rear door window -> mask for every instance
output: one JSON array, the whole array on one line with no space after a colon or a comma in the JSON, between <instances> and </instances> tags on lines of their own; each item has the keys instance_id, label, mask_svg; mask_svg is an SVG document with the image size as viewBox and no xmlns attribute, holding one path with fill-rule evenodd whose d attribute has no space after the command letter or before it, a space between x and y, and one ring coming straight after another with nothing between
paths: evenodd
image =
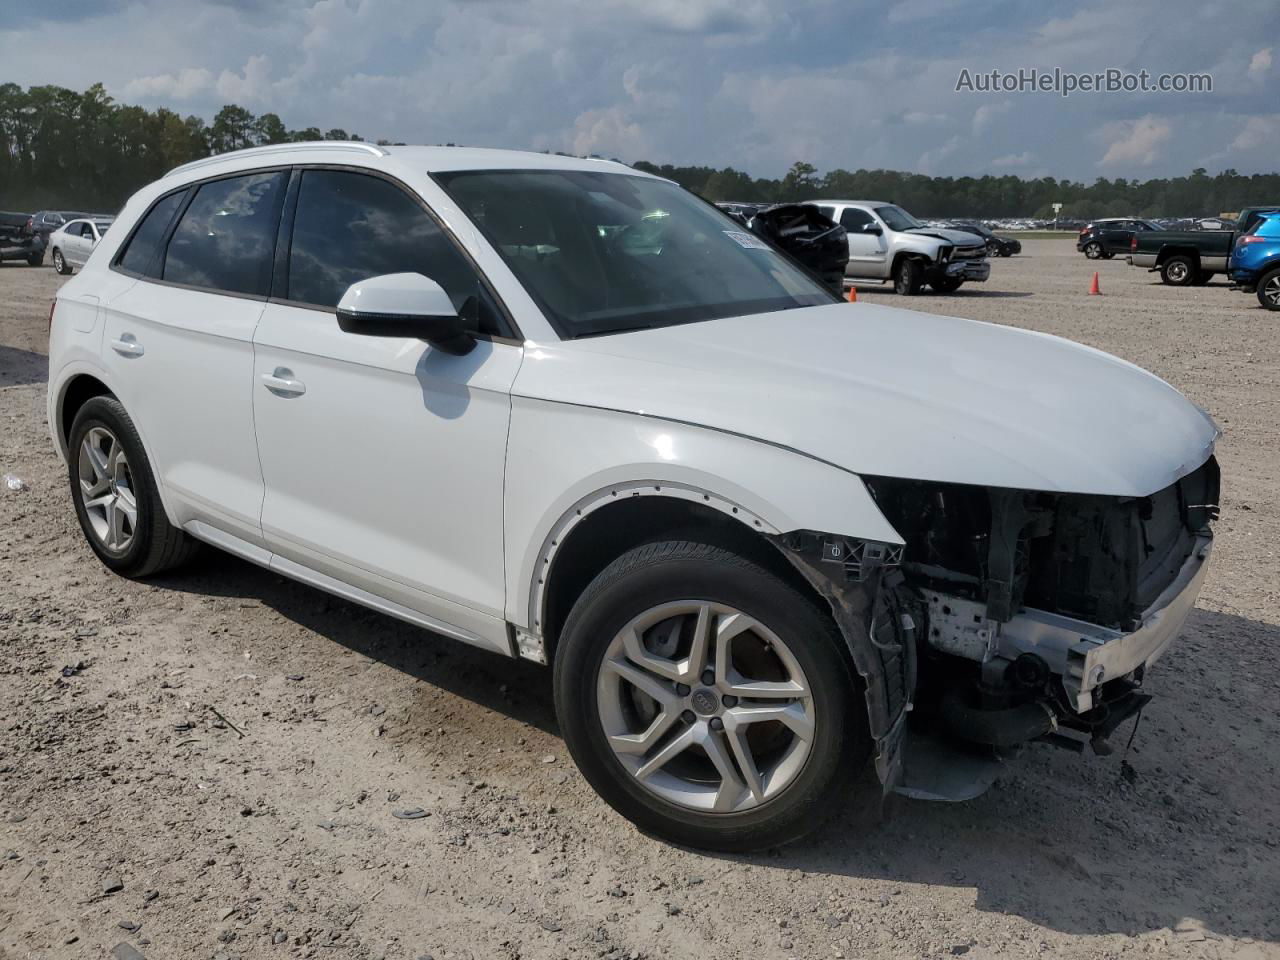
<instances>
[{"instance_id":1,"label":"rear door window","mask_svg":"<svg viewBox=\"0 0 1280 960\"><path fill-rule=\"evenodd\" d=\"M222 292L266 297L270 290L279 213L288 174L283 170L220 179L202 184L175 229L166 252L162 277L166 281L207 288Z\"/></svg>"},{"instance_id":2,"label":"rear door window","mask_svg":"<svg viewBox=\"0 0 1280 960\"><path fill-rule=\"evenodd\" d=\"M159 200L144 217L130 240L119 262L121 267L133 273L155 278L159 278L159 249L169 225L187 191L179 191L168 195Z\"/></svg>"}]
</instances>

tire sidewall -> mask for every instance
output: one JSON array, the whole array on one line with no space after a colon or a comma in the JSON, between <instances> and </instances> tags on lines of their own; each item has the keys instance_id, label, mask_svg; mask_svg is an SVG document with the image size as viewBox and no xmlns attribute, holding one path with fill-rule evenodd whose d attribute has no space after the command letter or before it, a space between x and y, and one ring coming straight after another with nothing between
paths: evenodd
<instances>
[{"instance_id":1,"label":"tire sidewall","mask_svg":"<svg viewBox=\"0 0 1280 960\"><path fill-rule=\"evenodd\" d=\"M1268 283L1280 277L1280 268L1270 270L1259 279L1256 290L1256 296L1261 306L1265 309L1272 311L1280 310L1280 304L1272 304L1266 298L1265 291Z\"/></svg>"},{"instance_id":2,"label":"tire sidewall","mask_svg":"<svg viewBox=\"0 0 1280 960\"><path fill-rule=\"evenodd\" d=\"M643 830L688 846L741 851L775 845L802 835L831 812L832 802L859 768L869 746L865 718L847 662L814 606L780 581L751 564L727 565L686 555L655 561L608 583L611 566L587 589L565 624L555 662L556 707L567 746L580 770L603 799ZM816 720L814 741L803 770L782 794L751 810L730 814L705 814L672 805L646 790L620 763L608 744L599 718L597 684L599 666L609 644L626 623L648 608L677 599L706 600L727 604L765 623L787 644L809 680Z\"/></svg>"},{"instance_id":3,"label":"tire sidewall","mask_svg":"<svg viewBox=\"0 0 1280 960\"><path fill-rule=\"evenodd\" d=\"M149 462L136 429L121 404L113 398L100 396L89 399L78 411L68 435L68 472L71 494L76 513L89 546L108 569L126 575L136 573L144 566L150 554L158 511L162 509ZM137 504L138 520L130 546L120 554L108 551L93 532L83 501L80 485L79 467L80 447L85 436L95 425L108 429L123 446L133 478L132 491Z\"/></svg>"},{"instance_id":4,"label":"tire sidewall","mask_svg":"<svg viewBox=\"0 0 1280 960\"><path fill-rule=\"evenodd\" d=\"M1172 257L1163 264L1161 272L1162 279L1167 285L1182 286L1189 286L1195 278L1195 265L1186 257L1177 256ZM1177 269L1179 264L1186 271L1180 279L1173 276L1173 271Z\"/></svg>"}]
</instances>

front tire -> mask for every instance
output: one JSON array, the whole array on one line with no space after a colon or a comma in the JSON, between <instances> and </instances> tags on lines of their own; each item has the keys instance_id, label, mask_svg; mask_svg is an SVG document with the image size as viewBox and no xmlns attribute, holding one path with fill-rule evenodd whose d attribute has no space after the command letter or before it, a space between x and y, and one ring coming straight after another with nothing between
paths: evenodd
<instances>
[{"instance_id":1,"label":"front tire","mask_svg":"<svg viewBox=\"0 0 1280 960\"><path fill-rule=\"evenodd\" d=\"M965 280L958 278L946 277L932 281L930 285L939 293L948 294L953 293L959 289L963 284Z\"/></svg>"},{"instance_id":2,"label":"front tire","mask_svg":"<svg viewBox=\"0 0 1280 960\"><path fill-rule=\"evenodd\" d=\"M865 713L834 622L804 596L753 561L727 549L685 541L665 541L637 547L611 563L583 592L566 622L555 657L555 702L566 745L585 777L607 803L642 830L682 845L726 852L757 850L793 840L817 828L840 803L870 750Z\"/></svg>"},{"instance_id":3,"label":"front tire","mask_svg":"<svg viewBox=\"0 0 1280 960\"><path fill-rule=\"evenodd\" d=\"M43 265L44 259L44 254L42 253L29 255L27 259L27 264L32 267L39 267Z\"/></svg>"},{"instance_id":4,"label":"front tire","mask_svg":"<svg viewBox=\"0 0 1280 960\"><path fill-rule=\"evenodd\" d=\"M1280 268L1275 268L1262 276L1257 284L1256 293L1260 305L1271 311L1280 310Z\"/></svg>"},{"instance_id":5,"label":"front tire","mask_svg":"<svg viewBox=\"0 0 1280 960\"><path fill-rule=\"evenodd\" d=\"M67 264L60 249L55 248L52 255L53 265L56 272L60 275L66 275L71 273L71 269Z\"/></svg>"},{"instance_id":6,"label":"front tire","mask_svg":"<svg viewBox=\"0 0 1280 960\"><path fill-rule=\"evenodd\" d=\"M901 259L894 271L894 289L897 294L903 296L913 296L918 294L923 282L920 265L910 257Z\"/></svg>"},{"instance_id":7,"label":"front tire","mask_svg":"<svg viewBox=\"0 0 1280 960\"><path fill-rule=\"evenodd\" d=\"M137 430L123 406L112 396L97 396L85 402L74 418L68 441L69 477L71 492L79 523L91 548L108 568L126 577L143 577L175 567L188 560L199 544L167 521L153 474Z\"/></svg>"},{"instance_id":8,"label":"front tire","mask_svg":"<svg viewBox=\"0 0 1280 960\"><path fill-rule=\"evenodd\" d=\"M1180 255L1171 257L1164 262L1161 267L1161 279L1164 284L1177 286L1186 286L1192 284L1198 273L1198 267L1190 257Z\"/></svg>"}]
</instances>

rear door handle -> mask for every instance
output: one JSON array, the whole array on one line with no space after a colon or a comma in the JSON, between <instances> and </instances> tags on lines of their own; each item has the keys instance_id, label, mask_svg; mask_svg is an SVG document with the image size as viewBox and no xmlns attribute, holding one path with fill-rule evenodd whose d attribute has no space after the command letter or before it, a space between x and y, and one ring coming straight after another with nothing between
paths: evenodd
<instances>
[{"instance_id":1,"label":"rear door handle","mask_svg":"<svg viewBox=\"0 0 1280 960\"><path fill-rule=\"evenodd\" d=\"M123 356L130 357L139 357L143 355L145 351L142 345L136 341L133 335L125 333L119 338L111 341L110 345L115 351Z\"/></svg>"},{"instance_id":2,"label":"rear door handle","mask_svg":"<svg viewBox=\"0 0 1280 960\"><path fill-rule=\"evenodd\" d=\"M306 390L305 384L294 378L292 370L282 367L278 367L271 373L265 373L260 376L265 387L275 395L283 397L296 397L305 394Z\"/></svg>"}]
</instances>

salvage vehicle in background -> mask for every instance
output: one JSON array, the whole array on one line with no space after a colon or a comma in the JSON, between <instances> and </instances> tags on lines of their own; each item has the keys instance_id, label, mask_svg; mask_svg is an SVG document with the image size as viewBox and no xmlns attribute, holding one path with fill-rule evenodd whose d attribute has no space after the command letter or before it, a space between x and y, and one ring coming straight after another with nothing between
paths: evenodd
<instances>
[{"instance_id":1,"label":"salvage vehicle in background","mask_svg":"<svg viewBox=\"0 0 1280 960\"><path fill-rule=\"evenodd\" d=\"M1180 286L1205 284L1216 274L1226 272L1237 233L1233 230L1196 230L1142 230L1134 234L1130 243L1129 264L1153 272L1159 272L1163 283ZM1238 221L1241 231L1248 232L1266 212L1280 210L1280 206L1259 206L1242 209Z\"/></svg>"},{"instance_id":2,"label":"salvage vehicle in background","mask_svg":"<svg viewBox=\"0 0 1280 960\"><path fill-rule=\"evenodd\" d=\"M329 142L256 148L189 163L135 194L80 273L59 288L50 321L48 420L87 544L111 571L140 578L180 565L201 541L336 595L502 655L553 664L556 711L569 751L599 795L642 828L686 845L725 851L764 848L818 829L869 762L886 790L955 800L980 794L1004 759L1032 740L1107 751L1107 738L1150 700L1141 684L1177 635L1205 577L1218 501L1214 421L1161 379L1098 351L1035 332L842 300L792 260L676 185L616 163L533 153ZM872 204L873 222L915 241L957 247L948 237L912 234L895 207Z\"/></svg>"},{"instance_id":3,"label":"salvage vehicle in background","mask_svg":"<svg viewBox=\"0 0 1280 960\"><path fill-rule=\"evenodd\" d=\"M1259 213L1244 233L1236 239L1229 263L1229 275L1235 289L1245 292L1255 292L1261 306L1270 310L1280 310L1280 212Z\"/></svg>"},{"instance_id":4,"label":"salvage vehicle in background","mask_svg":"<svg viewBox=\"0 0 1280 960\"><path fill-rule=\"evenodd\" d=\"M48 242L55 270L60 274L71 274L74 268L83 266L111 225L111 220L80 219L68 222L50 234Z\"/></svg>"},{"instance_id":5,"label":"salvage vehicle in background","mask_svg":"<svg viewBox=\"0 0 1280 960\"><path fill-rule=\"evenodd\" d=\"M84 212L49 210L43 210L31 215L29 222L29 229L46 239L54 231L75 219L93 218L91 214Z\"/></svg>"},{"instance_id":6,"label":"salvage vehicle in background","mask_svg":"<svg viewBox=\"0 0 1280 960\"><path fill-rule=\"evenodd\" d=\"M1110 259L1117 255L1124 255L1129 252L1133 237L1139 233L1161 230L1160 226L1152 221L1134 218L1108 218L1089 222L1080 229L1076 244L1077 250L1090 259Z\"/></svg>"},{"instance_id":7,"label":"salvage vehicle in background","mask_svg":"<svg viewBox=\"0 0 1280 960\"><path fill-rule=\"evenodd\" d=\"M972 221L956 221L946 224L949 228L975 234L983 239L987 248L988 257L1007 257L1020 254L1022 248L1019 240L1007 237L999 236L984 224Z\"/></svg>"},{"instance_id":8,"label":"salvage vehicle in background","mask_svg":"<svg viewBox=\"0 0 1280 960\"><path fill-rule=\"evenodd\" d=\"M952 293L967 281L983 282L989 277L990 266L986 259L986 243L970 232L928 227L895 204L876 201L805 200L846 229L849 258L845 273L848 280L891 280L898 295L916 295L926 283L939 293Z\"/></svg>"},{"instance_id":9,"label":"salvage vehicle in background","mask_svg":"<svg viewBox=\"0 0 1280 960\"><path fill-rule=\"evenodd\" d=\"M812 206L804 204L777 204L759 209L746 219L746 225L756 235L764 238L789 255L812 273L837 295L842 295L845 274L849 253L845 229Z\"/></svg>"},{"instance_id":10,"label":"salvage vehicle in background","mask_svg":"<svg viewBox=\"0 0 1280 960\"><path fill-rule=\"evenodd\" d=\"M0 212L0 261L22 260L31 266L42 266L46 247L43 239L29 228L30 215L24 213Z\"/></svg>"}]
</instances>

